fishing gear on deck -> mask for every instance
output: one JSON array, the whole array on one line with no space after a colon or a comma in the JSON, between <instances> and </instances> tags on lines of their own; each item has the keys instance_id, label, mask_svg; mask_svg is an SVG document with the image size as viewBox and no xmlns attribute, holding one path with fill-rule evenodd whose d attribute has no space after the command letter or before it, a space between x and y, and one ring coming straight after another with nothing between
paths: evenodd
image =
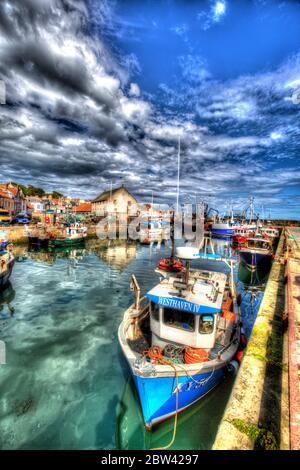
<instances>
[{"instance_id":1,"label":"fishing gear on deck","mask_svg":"<svg viewBox=\"0 0 300 470\"><path fill-rule=\"evenodd\" d=\"M164 356L171 360L174 363L184 363L184 347L179 347L171 344L167 344L164 349Z\"/></svg>"}]
</instances>

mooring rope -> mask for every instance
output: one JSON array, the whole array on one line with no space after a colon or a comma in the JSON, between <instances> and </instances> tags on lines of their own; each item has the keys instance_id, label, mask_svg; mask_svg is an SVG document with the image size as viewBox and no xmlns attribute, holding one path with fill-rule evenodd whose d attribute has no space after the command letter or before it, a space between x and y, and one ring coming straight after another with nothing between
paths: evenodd
<instances>
[{"instance_id":1,"label":"mooring rope","mask_svg":"<svg viewBox=\"0 0 300 470\"><path fill-rule=\"evenodd\" d=\"M171 441L165 447L152 448L149 450L166 450L170 448L173 444L175 440L176 436L177 429L178 415L178 409L179 399L178 395L179 391L178 382L178 373L176 367L170 360L166 360L163 355L163 352L161 348L156 346L154 346L145 351L145 355L147 355L150 359L154 361L154 363L165 365L170 365L174 369L176 382L176 404L174 424L173 431L173 435Z\"/></svg>"}]
</instances>

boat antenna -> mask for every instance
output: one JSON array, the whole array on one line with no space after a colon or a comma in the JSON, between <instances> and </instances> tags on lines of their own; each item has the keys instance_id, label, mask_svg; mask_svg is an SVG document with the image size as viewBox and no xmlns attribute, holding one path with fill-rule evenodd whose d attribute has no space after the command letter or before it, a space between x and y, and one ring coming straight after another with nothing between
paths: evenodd
<instances>
[{"instance_id":1,"label":"boat antenna","mask_svg":"<svg viewBox=\"0 0 300 470\"><path fill-rule=\"evenodd\" d=\"M180 137L179 135L178 142L178 157L177 174L177 198L176 211L178 214L179 210L179 195L180 177L180 149Z\"/></svg>"},{"instance_id":2,"label":"boat antenna","mask_svg":"<svg viewBox=\"0 0 300 470\"><path fill-rule=\"evenodd\" d=\"M252 197L250 197L250 219L249 223L251 224L253 217L253 208L254 198Z\"/></svg>"}]
</instances>

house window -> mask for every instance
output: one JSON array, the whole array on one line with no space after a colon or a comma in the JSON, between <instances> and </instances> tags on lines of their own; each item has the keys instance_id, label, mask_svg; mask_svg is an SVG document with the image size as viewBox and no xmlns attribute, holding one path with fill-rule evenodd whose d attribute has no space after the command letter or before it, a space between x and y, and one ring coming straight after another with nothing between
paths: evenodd
<instances>
[{"instance_id":1,"label":"house window","mask_svg":"<svg viewBox=\"0 0 300 470\"><path fill-rule=\"evenodd\" d=\"M195 330L195 317L193 314L169 308L164 308L164 314L163 316L164 322L167 326L180 329L191 332Z\"/></svg>"}]
</instances>

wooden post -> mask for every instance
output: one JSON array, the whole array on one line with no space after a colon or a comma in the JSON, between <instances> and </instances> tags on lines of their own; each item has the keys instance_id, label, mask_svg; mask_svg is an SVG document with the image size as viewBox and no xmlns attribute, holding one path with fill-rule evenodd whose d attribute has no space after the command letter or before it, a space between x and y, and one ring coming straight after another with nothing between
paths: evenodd
<instances>
[{"instance_id":1,"label":"wooden post","mask_svg":"<svg viewBox=\"0 0 300 470\"><path fill-rule=\"evenodd\" d=\"M187 285L189 280L190 265L190 261L186 261L186 266L185 281Z\"/></svg>"},{"instance_id":2,"label":"wooden post","mask_svg":"<svg viewBox=\"0 0 300 470\"><path fill-rule=\"evenodd\" d=\"M139 310L140 304L140 288L136 278L134 274L132 274L131 279L131 285L135 292L136 297L135 308L137 310Z\"/></svg>"}]
</instances>

